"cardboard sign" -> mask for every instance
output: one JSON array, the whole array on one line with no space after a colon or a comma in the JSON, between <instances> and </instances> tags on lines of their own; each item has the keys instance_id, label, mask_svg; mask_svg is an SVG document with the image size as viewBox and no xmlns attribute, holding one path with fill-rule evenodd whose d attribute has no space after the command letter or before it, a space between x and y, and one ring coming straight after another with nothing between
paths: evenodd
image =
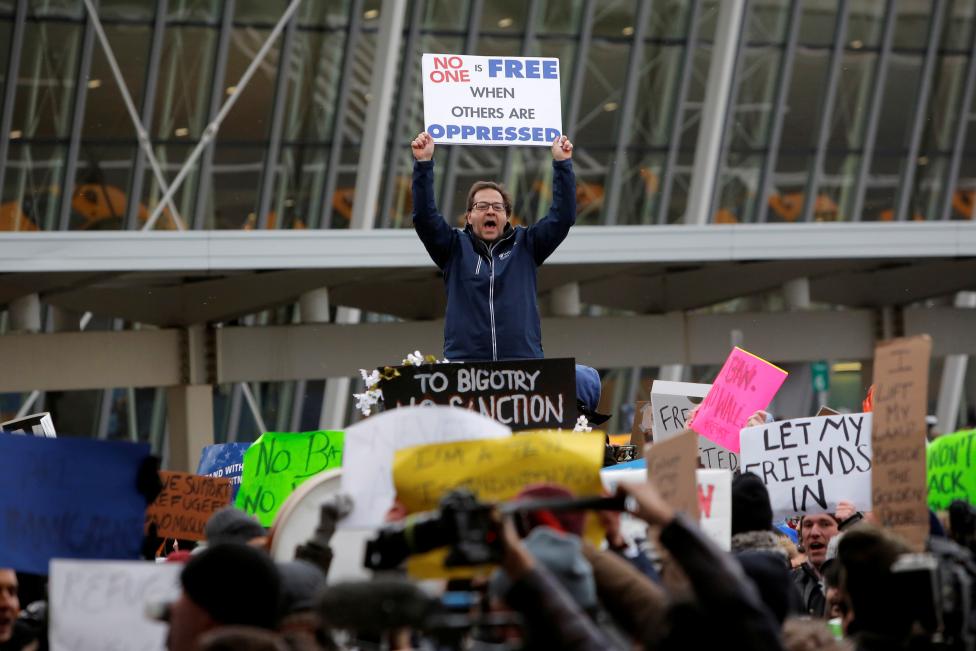
<instances>
[{"instance_id":1,"label":"cardboard sign","mask_svg":"<svg viewBox=\"0 0 976 651\"><path fill-rule=\"evenodd\" d=\"M731 492L732 472L725 469L697 469L696 475L699 521L702 530L712 538L720 548L727 551L731 550Z\"/></svg>"},{"instance_id":2,"label":"cardboard sign","mask_svg":"<svg viewBox=\"0 0 976 651\"><path fill-rule=\"evenodd\" d=\"M654 441L667 440L687 429L687 421L695 407L701 404L712 385L706 384L655 380L652 385L651 394L654 423ZM734 471L739 468L739 458L737 454L717 444L703 436L699 436L698 443L700 464L705 468L724 468Z\"/></svg>"},{"instance_id":3,"label":"cardboard sign","mask_svg":"<svg viewBox=\"0 0 976 651\"><path fill-rule=\"evenodd\" d=\"M181 564L137 561L82 561L55 559L50 564L49 601L49 642L51 651L103 651L108 650L161 651L166 648L167 624L146 617L146 606L177 600L181 592L179 577L183 568Z\"/></svg>"},{"instance_id":4,"label":"cardboard sign","mask_svg":"<svg viewBox=\"0 0 976 651\"><path fill-rule=\"evenodd\" d=\"M231 483L231 500L235 499L240 487L243 470L243 464L244 454L251 444L247 443L231 442L233 443L217 444L206 446L202 451L196 474L229 479Z\"/></svg>"},{"instance_id":5,"label":"cardboard sign","mask_svg":"<svg viewBox=\"0 0 976 651\"><path fill-rule=\"evenodd\" d=\"M874 458L874 469L872 475L872 499L874 513L883 526L891 528L903 537L918 551L922 550L929 531L927 504L926 443L926 422L929 362L932 344L928 335L884 341L876 346L874 362L873 425L872 443Z\"/></svg>"},{"instance_id":6,"label":"cardboard sign","mask_svg":"<svg viewBox=\"0 0 976 651\"><path fill-rule=\"evenodd\" d=\"M971 504L976 504L976 429L940 436L929 444L926 454L928 493L928 504L934 510L945 510L954 500L961 500Z\"/></svg>"},{"instance_id":7,"label":"cardboard sign","mask_svg":"<svg viewBox=\"0 0 976 651\"><path fill-rule=\"evenodd\" d=\"M693 519L698 518L698 504L695 474L698 464L697 435L689 429L685 432L662 442L654 443L645 455L647 463L647 475L650 482L655 485L667 502L675 509L684 512Z\"/></svg>"},{"instance_id":8,"label":"cardboard sign","mask_svg":"<svg viewBox=\"0 0 976 651\"><path fill-rule=\"evenodd\" d=\"M137 490L137 477L141 465L149 454L149 445L124 442L71 438L61 439L0 434L0 566L45 575L51 558L134 559L139 557L146 504L145 499Z\"/></svg>"},{"instance_id":9,"label":"cardboard sign","mask_svg":"<svg viewBox=\"0 0 976 651\"><path fill-rule=\"evenodd\" d=\"M189 473L166 471L161 471L160 476L163 486L163 490L146 510L146 528L153 522L157 527L157 535L166 538L175 538L189 540L201 540L205 538L203 530L211 515L231 502L231 485L229 479L206 477Z\"/></svg>"},{"instance_id":10,"label":"cardboard sign","mask_svg":"<svg viewBox=\"0 0 976 651\"><path fill-rule=\"evenodd\" d=\"M49 412L42 412L7 421L0 424L0 431L7 433L47 437L52 438L56 438L56 433L52 418Z\"/></svg>"},{"instance_id":11,"label":"cardboard sign","mask_svg":"<svg viewBox=\"0 0 976 651\"><path fill-rule=\"evenodd\" d=\"M452 489L462 487L471 491L482 501L500 501L510 499L528 485L542 483L558 484L581 496L601 495L600 471L603 457L604 437L601 433L571 434L544 432L533 432L505 438L464 441L414 447L398 451L395 456L393 476L398 499L410 513L438 508L441 498ZM444 549L433 553L411 558L408 562L408 570L413 577L424 578L472 575L472 570L445 571L443 567Z\"/></svg>"},{"instance_id":12,"label":"cardboard sign","mask_svg":"<svg viewBox=\"0 0 976 651\"><path fill-rule=\"evenodd\" d=\"M400 376L381 382L384 405L388 409L406 406L438 404L474 410L516 431L555 428L573 429L578 417L576 402L575 362L572 358L560 359L435 364L431 365L397 367Z\"/></svg>"},{"instance_id":13,"label":"cardboard sign","mask_svg":"<svg viewBox=\"0 0 976 651\"><path fill-rule=\"evenodd\" d=\"M739 432L752 414L759 410L765 409L787 377L788 373L772 364L742 349L735 347L723 366L689 427L719 445L735 453L739 453Z\"/></svg>"},{"instance_id":14,"label":"cardboard sign","mask_svg":"<svg viewBox=\"0 0 976 651\"><path fill-rule=\"evenodd\" d=\"M816 415L817 416L836 416L841 413L829 407L825 406L821 406Z\"/></svg>"},{"instance_id":15,"label":"cardboard sign","mask_svg":"<svg viewBox=\"0 0 976 651\"><path fill-rule=\"evenodd\" d=\"M245 451L241 486L235 501L237 507L256 516L263 526L268 527L272 524L277 511L295 488L310 477L325 470L338 467L342 464L343 448L343 431L316 431L301 433L283 433L269 432L263 434Z\"/></svg>"},{"instance_id":16,"label":"cardboard sign","mask_svg":"<svg viewBox=\"0 0 976 651\"><path fill-rule=\"evenodd\" d=\"M839 501L850 501L861 511L871 511L872 413L791 419L743 429L741 435L743 472L750 472L761 478L767 487L775 519L783 519L797 515L834 512Z\"/></svg>"},{"instance_id":17,"label":"cardboard sign","mask_svg":"<svg viewBox=\"0 0 976 651\"><path fill-rule=\"evenodd\" d=\"M354 496L353 511L338 524L343 529L376 527L382 525L396 497L393 480L393 462L396 451L420 445L492 438L506 438L511 436L510 429L478 413L464 409L440 406L418 407L402 408L384 412L357 423L346 430L341 492Z\"/></svg>"},{"instance_id":18,"label":"cardboard sign","mask_svg":"<svg viewBox=\"0 0 976 651\"><path fill-rule=\"evenodd\" d=\"M549 146L562 133L559 59L555 58L489 57L480 56L424 53L422 59L425 129L439 144L516 145Z\"/></svg>"},{"instance_id":19,"label":"cardboard sign","mask_svg":"<svg viewBox=\"0 0 976 651\"><path fill-rule=\"evenodd\" d=\"M643 445L653 440L653 424L654 420L652 403L649 401L636 401L635 406L630 441L631 444L637 446L638 454L642 454Z\"/></svg>"}]
</instances>

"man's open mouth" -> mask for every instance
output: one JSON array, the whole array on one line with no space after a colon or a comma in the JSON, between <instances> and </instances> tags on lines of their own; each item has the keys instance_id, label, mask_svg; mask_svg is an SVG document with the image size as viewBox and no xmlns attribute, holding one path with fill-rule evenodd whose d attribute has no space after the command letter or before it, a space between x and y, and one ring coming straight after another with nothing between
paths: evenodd
<instances>
[{"instance_id":1,"label":"man's open mouth","mask_svg":"<svg viewBox=\"0 0 976 651\"><path fill-rule=\"evenodd\" d=\"M817 551L822 550L826 548L826 544L819 542L811 542L808 547L809 547L810 551Z\"/></svg>"},{"instance_id":2,"label":"man's open mouth","mask_svg":"<svg viewBox=\"0 0 976 651\"><path fill-rule=\"evenodd\" d=\"M495 220L489 219L484 222L484 227L487 228L495 228L497 225Z\"/></svg>"}]
</instances>

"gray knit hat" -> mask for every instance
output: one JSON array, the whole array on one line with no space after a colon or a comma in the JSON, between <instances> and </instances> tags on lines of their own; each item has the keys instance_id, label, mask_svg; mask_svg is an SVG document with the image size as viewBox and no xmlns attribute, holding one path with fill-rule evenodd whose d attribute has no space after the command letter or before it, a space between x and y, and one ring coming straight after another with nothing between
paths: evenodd
<instances>
[{"instance_id":1,"label":"gray knit hat","mask_svg":"<svg viewBox=\"0 0 976 651\"><path fill-rule=\"evenodd\" d=\"M245 544L254 538L266 535L265 529L255 517L232 506L228 506L214 513L210 518L204 528L204 533L208 546L213 546L226 543L232 543Z\"/></svg>"}]
</instances>

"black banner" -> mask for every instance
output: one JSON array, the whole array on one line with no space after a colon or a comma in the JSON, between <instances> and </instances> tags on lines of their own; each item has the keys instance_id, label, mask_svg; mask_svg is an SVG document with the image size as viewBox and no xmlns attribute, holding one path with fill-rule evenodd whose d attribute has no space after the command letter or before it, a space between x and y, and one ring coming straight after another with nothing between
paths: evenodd
<instances>
[{"instance_id":1,"label":"black banner","mask_svg":"<svg viewBox=\"0 0 976 651\"><path fill-rule=\"evenodd\" d=\"M385 409L417 405L447 405L475 410L509 427L514 431L553 428L574 429L579 414L576 405L575 359L570 358L552 359L432 364L417 366L398 366L399 377L381 381Z\"/></svg>"}]
</instances>

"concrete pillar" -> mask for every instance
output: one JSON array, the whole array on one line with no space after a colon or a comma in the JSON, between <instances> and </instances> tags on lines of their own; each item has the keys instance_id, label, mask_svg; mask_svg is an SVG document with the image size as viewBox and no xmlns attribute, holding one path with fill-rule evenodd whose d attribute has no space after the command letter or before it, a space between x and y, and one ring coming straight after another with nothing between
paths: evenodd
<instances>
[{"instance_id":1,"label":"concrete pillar","mask_svg":"<svg viewBox=\"0 0 976 651\"><path fill-rule=\"evenodd\" d=\"M181 385L166 387L169 442L168 467L173 470L195 472L203 447L214 443L214 426L212 385L207 384L200 385Z\"/></svg>"},{"instance_id":2,"label":"concrete pillar","mask_svg":"<svg viewBox=\"0 0 976 651\"><path fill-rule=\"evenodd\" d=\"M33 293L13 299L8 305L9 322L11 332L25 332L36 333L41 331L41 307L38 293Z\"/></svg>"},{"instance_id":3,"label":"concrete pillar","mask_svg":"<svg viewBox=\"0 0 976 651\"><path fill-rule=\"evenodd\" d=\"M327 287L309 291L303 294L299 297L300 317L302 323L328 323L330 320L330 299L329 290Z\"/></svg>"},{"instance_id":4,"label":"concrete pillar","mask_svg":"<svg viewBox=\"0 0 976 651\"><path fill-rule=\"evenodd\" d=\"M552 290L550 298L550 311L553 316L579 316L581 312L580 290L579 283L573 282L556 287Z\"/></svg>"},{"instance_id":5,"label":"concrete pillar","mask_svg":"<svg viewBox=\"0 0 976 651\"><path fill-rule=\"evenodd\" d=\"M944 363L936 409L936 415L937 421L934 429L938 434L953 433L957 427L959 411L968 363L968 354L946 355ZM976 308L976 292L959 292L956 296L954 303L956 308Z\"/></svg>"},{"instance_id":6,"label":"concrete pillar","mask_svg":"<svg viewBox=\"0 0 976 651\"><path fill-rule=\"evenodd\" d=\"M808 278L802 277L787 281L783 286L783 294L786 306L789 310L802 310L809 309L811 303L810 296L810 291Z\"/></svg>"},{"instance_id":7,"label":"concrete pillar","mask_svg":"<svg viewBox=\"0 0 976 651\"><path fill-rule=\"evenodd\" d=\"M319 424L320 429L343 429L346 425L345 416L351 397L351 382L349 377L327 378ZM336 324L351 324L360 322L361 312L358 308L339 307L337 311ZM355 390L359 391L362 387L357 386ZM404 355L408 352L405 348Z\"/></svg>"}]
</instances>

